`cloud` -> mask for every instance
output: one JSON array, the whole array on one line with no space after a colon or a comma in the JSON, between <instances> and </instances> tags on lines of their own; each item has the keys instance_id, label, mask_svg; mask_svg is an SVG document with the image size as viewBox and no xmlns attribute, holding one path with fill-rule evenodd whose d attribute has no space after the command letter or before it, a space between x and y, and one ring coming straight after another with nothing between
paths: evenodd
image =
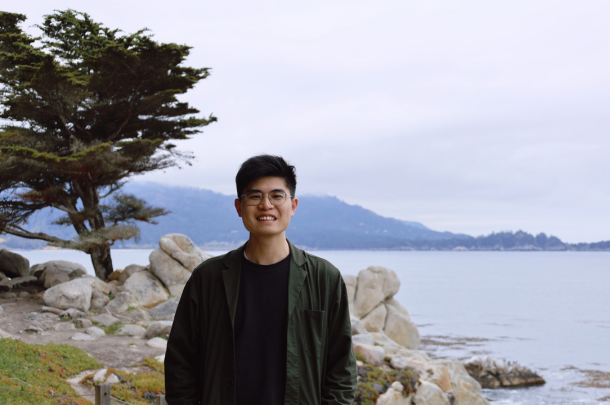
<instances>
[{"instance_id":1,"label":"cloud","mask_svg":"<svg viewBox=\"0 0 610 405\"><path fill-rule=\"evenodd\" d=\"M212 112L220 119L191 140L180 143L179 148L194 151L198 159L192 167L145 175L140 179L195 186L233 194L233 177L240 163L253 153L281 153L298 166L300 192L335 195L351 203L358 203L383 215L422 222L434 229L480 234L503 230L546 231L570 242L610 239L609 189L606 184L610 174L607 106L610 100L610 27L606 21L610 4L604 0L579 1L348 1L174 2L87 2L57 1L52 9L72 8L89 12L94 19L129 32L148 26L159 41L185 43L194 47L188 65L212 67L212 75L183 97L207 115ZM40 15L53 12L45 1L27 1L9 6L33 18L27 24L40 21Z\"/></svg>"}]
</instances>

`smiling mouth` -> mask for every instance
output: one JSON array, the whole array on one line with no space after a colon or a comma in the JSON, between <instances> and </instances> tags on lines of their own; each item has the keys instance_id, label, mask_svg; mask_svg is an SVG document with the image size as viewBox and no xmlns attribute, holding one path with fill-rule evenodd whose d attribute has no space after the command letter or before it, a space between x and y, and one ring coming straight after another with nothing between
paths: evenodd
<instances>
[{"instance_id":1,"label":"smiling mouth","mask_svg":"<svg viewBox=\"0 0 610 405\"><path fill-rule=\"evenodd\" d=\"M258 219L256 220L260 221L275 221L276 219L275 217L269 216L264 216L256 218Z\"/></svg>"}]
</instances>

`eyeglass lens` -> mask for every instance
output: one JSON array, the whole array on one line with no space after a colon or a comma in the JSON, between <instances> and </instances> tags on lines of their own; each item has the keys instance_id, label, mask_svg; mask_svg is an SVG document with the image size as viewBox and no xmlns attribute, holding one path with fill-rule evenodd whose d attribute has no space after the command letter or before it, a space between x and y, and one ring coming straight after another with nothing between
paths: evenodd
<instances>
[{"instance_id":1,"label":"eyeglass lens","mask_svg":"<svg viewBox=\"0 0 610 405\"><path fill-rule=\"evenodd\" d=\"M286 198L286 193L282 191L273 191L269 193L265 193L268 197L271 204L276 205L281 205L285 202ZM260 205L263 201L264 194L259 192L254 192L250 193L246 193L246 203L249 205Z\"/></svg>"}]
</instances>

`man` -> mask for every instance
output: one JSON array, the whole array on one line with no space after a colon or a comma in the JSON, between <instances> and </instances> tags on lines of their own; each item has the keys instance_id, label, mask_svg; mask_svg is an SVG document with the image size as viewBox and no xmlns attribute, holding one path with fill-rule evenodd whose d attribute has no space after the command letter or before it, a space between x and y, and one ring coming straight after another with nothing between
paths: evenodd
<instances>
[{"instance_id":1,"label":"man","mask_svg":"<svg viewBox=\"0 0 610 405\"><path fill-rule=\"evenodd\" d=\"M235 208L250 236L245 246L224 255L209 259L197 267L186 285L176 312L165 358L166 398L169 405L201 404L206 405L282 405L320 404L327 405L352 405L356 386L356 367L352 344L346 287L338 270L327 261L304 252L287 241L285 232L297 208L295 168L278 156L261 155L250 158L242 164L236 176L237 196Z\"/></svg>"}]
</instances>

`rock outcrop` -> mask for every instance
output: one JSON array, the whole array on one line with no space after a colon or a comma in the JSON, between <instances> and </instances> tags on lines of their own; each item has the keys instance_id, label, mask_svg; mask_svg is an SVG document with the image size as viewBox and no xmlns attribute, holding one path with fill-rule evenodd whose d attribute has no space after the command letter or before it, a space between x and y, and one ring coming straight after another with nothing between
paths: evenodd
<instances>
[{"instance_id":1,"label":"rock outcrop","mask_svg":"<svg viewBox=\"0 0 610 405\"><path fill-rule=\"evenodd\" d=\"M351 276L344 276L348 290L348 298L352 315L356 316L368 332L383 332L394 341L407 349L418 350L420 346L420 337L416 326L412 323L408 311L398 302L393 297L400 289L400 281L394 271L378 266L373 266L361 271L357 277Z\"/></svg>"},{"instance_id":2,"label":"rock outcrop","mask_svg":"<svg viewBox=\"0 0 610 405\"><path fill-rule=\"evenodd\" d=\"M89 309L91 305L91 298L93 290L91 281L81 278L57 285L50 288L45 291L43 298L45 305L56 308L63 309L75 308L86 313Z\"/></svg>"},{"instance_id":3,"label":"rock outcrop","mask_svg":"<svg viewBox=\"0 0 610 405\"><path fill-rule=\"evenodd\" d=\"M500 359L496 359L488 356L480 357L475 356L465 362L465 368L469 374L480 383L483 388L500 388L539 385L545 384L545 380L533 371L515 363L510 363Z\"/></svg>"},{"instance_id":4,"label":"rock outcrop","mask_svg":"<svg viewBox=\"0 0 610 405\"><path fill-rule=\"evenodd\" d=\"M0 271L5 275L10 278L25 277L29 276L30 266L28 259L16 253L10 251L6 249L0 249Z\"/></svg>"},{"instance_id":5,"label":"rock outcrop","mask_svg":"<svg viewBox=\"0 0 610 405\"><path fill-rule=\"evenodd\" d=\"M393 298L399 289L400 283L394 271L381 267L370 267L361 271L354 283L354 276L344 277L349 282L348 295L352 312L352 338L357 359L363 361L367 367L391 368L417 377L417 382L409 392L401 391L401 381L389 383L382 385L371 383L372 388L378 395L377 404L386 405L396 404L405 405L490 405L481 393L481 385L469 375L465 368L457 359L449 358L432 360L427 354L419 350L420 342L420 335L406 308ZM375 392L360 390L356 400L375 397Z\"/></svg>"},{"instance_id":6,"label":"rock outcrop","mask_svg":"<svg viewBox=\"0 0 610 405\"><path fill-rule=\"evenodd\" d=\"M160 238L159 243L160 248L153 251L150 255L150 272L162 281L172 295L176 296L180 296L185 285L194 269L201 263L211 257L195 246L191 239L184 235L178 234L167 234Z\"/></svg>"},{"instance_id":7,"label":"rock outcrop","mask_svg":"<svg viewBox=\"0 0 610 405\"><path fill-rule=\"evenodd\" d=\"M93 276L86 276L56 285L46 290L43 296L43 300L46 306L62 309L67 309L74 308L86 313L92 308L99 309L105 306L109 301L109 296L110 288L107 284Z\"/></svg>"},{"instance_id":8,"label":"rock outcrop","mask_svg":"<svg viewBox=\"0 0 610 405\"><path fill-rule=\"evenodd\" d=\"M126 280L123 286L123 291L131 292L138 302L139 306L144 307L151 307L165 301L169 298L169 293L161 281L149 272L147 271L141 271L134 274Z\"/></svg>"},{"instance_id":9,"label":"rock outcrop","mask_svg":"<svg viewBox=\"0 0 610 405\"><path fill-rule=\"evenodd\" d=\"M87 274L86 269L80 264L62 260L55 260L32 266L30 270L30 275L37 277L39 284L47 288L81 277Z\"/></svg>"}]
</instances>

